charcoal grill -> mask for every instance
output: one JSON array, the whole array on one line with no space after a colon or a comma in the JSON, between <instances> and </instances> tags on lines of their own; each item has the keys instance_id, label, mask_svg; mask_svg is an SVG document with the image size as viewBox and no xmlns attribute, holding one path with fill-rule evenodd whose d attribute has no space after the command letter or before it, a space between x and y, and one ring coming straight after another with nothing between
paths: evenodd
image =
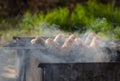
<instances>
[{"instance_id":1,"label":"charcoal grill","mask_svg":"<svg viewBox=\"0 0 120 81\"><path fill-rule=\"evenodd\" d=\"M21 57L23 58L18 60L21 60L22 60L23 64L21 63L19 63L21 67L20 67L19 71L19 75L18 76L17 81L119 81L120 79L120 55L119 57L120 52L119 49L113 48L112 49L116 51L117 51L118 57L117 55L117 59L111 62L99 62L81 63L40 63L38 59L31 55L31 49L29 48L31 45L29 41L35 37L14 37L12 38L16 41L15 43L11 43L5 46L8 46L12 48L17 47L22 47L21 49L17 49L19 58ZM108 51L109 53L111 48L106 48ZM20 52L24 51L24 54ZM18 61L20 62L22 61ZM32 78L33 77L35 78Z\"/></svg>"},{"instance_id":2,"label":"charcoal grill","mask_svg":"<svg viewBox=\"0 0 120 81\"><path fill-rule=\"evenodd\" d=\"M50 64L49 63L47 64L48 63L44 64L40 64L39 67L42 68L43 68L44 74L43 72L44 77L43 75L43 81L119 81L120 79L120 63L118 62L114 62L116 63L67 63L63 64L65 63L59 64L54 63Z\"/></svg>"}]
</instances>

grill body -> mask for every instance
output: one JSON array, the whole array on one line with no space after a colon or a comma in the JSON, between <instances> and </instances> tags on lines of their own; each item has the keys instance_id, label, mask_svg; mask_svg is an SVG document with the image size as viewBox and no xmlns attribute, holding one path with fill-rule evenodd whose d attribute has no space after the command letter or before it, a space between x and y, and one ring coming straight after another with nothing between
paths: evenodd
<instances>
[{"instance_id":1,"label":"grill body","mask_svg":"<svg viewBox=\"0 0 120 81\"><path fill-rule=\"evenodd\" d=\"M120 79L120 63L118 62L112 63L108 62L110 63L64 63L60 64L59 62L59 64L53 63L40 64L39 67L43 69L44 73L43 74L43 81L119 81Z\"/></svg>"},{"instance_id":2,"label":"grill body","mask_svg":"<svg viewBox=\"0 0 120 81\"><path fill-rule=\"evenodd\" d=\"M41 63L38 59L33 56L32 57L31 51L33 50L29 49L25 49L23 48L26 47L31 47L30 40L35 37L14 37L13 39L17 41L15 43L11 43L6 46L13 47L20 47L24 49L21 49L17 49L18 52L17 53L19 61L19 67L20 65L17 81L119 81L120 77L120 62L119 58L120 58L119 54L120 54L119 50L113 49L113 50L117 51L118 56L116 60L113 62L102 62L98 63L93 62L87 63ZM107 49L109 49L108 47Z\"/></svg>"}]
</instances>

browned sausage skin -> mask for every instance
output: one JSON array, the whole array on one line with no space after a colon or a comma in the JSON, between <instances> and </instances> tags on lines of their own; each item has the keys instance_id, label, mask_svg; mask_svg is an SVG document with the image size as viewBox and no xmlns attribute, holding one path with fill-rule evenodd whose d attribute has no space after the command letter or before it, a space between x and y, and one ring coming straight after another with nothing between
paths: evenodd
<instances>
[{"instance_id":1,"label":"browned sausage skin","mask_svg":"<svg viewBox=\"0 0 120 81\"><path fill-rule=\"evenodd\" d=\"M41 44L43 47L45 44L45 40L42 38L37 36L37 37L34 38L36 39L32 39L31 42L32 45L39 44Z\"/></svg>"}]
</instances>

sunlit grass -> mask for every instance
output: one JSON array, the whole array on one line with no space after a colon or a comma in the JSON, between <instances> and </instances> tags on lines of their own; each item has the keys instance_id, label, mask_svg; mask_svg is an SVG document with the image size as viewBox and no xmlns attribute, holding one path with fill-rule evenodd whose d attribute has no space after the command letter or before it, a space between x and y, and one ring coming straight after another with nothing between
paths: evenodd
<instances>
[{"instance_id":1,"label":"sunlit grass","mask_svg":"<svg viewBox=\"0 0 120 81\"><path fill-rule=\"evenodd\" d=\"M75 8L71 14L69 14L69 11L67 7L56 9L50 10L45 14L41 12L36 14L32 14L28 12L26 12L23 16L19 17L16 17L0 18L0 33L1 39L5 40L3 41L9 40L13 37L11 36L33 36L40 35L38 36L54 35L57 33L61 33L60 29L61 30L65 33L68 32L82 33L86 31L87 30L89 30L96 33L106 37L106 36L111 38L114 39L120 39L120 8L116 8L111 4L103 5L105 4L90 2L92 1L88 1L86 5L78 4L77 4ZM44 22L46 24L41 24Z\"/></svg>"}]
</instances>

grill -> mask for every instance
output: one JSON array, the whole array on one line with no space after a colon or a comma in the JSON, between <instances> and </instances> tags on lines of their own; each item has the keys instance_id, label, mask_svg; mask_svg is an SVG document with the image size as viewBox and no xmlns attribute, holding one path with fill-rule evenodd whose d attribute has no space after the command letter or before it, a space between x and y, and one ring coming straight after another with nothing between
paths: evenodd
<instances>
[{"instance_id":1,"label":"grill","mask_svg":"<svg viewBox=\"0 0 120 81\"><path fill-rule=\"evenodd\" d=\"M120 77L120 63L118 62L114 62L116 63L70 63L66 64L68 63L64 64L40 64L39 67L42 67L44 71L43 81L119 81Z\"/></svg>"},{"instance_id":2,"label":"grill","mask_svg":"<svg viewBox=\"0 0 120 81\"><path fill-rule=\"evenodd\" d=\"M15 41L14 43L10 43L5 46L10 47L14 49L14 47L17 51L18 58L19 60L19 64L20 68L19 69L19 73L17 79L17 81L119 81L120 77L120 55L119 57L120 52L119 49L115 48L106 48L109 53L110 53L110 49L111 49L117 52L117 59L113 60L110 61L112 62L99 62L75 63L41 63L38 59L34 57L31 53L32 49L33 50L37 48L32 48L31 43L30 45L30 40L34 38L35 37L13 37L14 41Z\"/></svg>"}]
</instances>

